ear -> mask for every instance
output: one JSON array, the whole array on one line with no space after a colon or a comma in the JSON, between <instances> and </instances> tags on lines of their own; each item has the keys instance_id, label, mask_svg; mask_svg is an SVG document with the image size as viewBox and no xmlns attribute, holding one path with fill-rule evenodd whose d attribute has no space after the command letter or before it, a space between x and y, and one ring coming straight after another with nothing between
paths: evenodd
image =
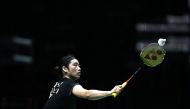
<instances>
[{"instance_id":1,"label":"ear","mask_svg":"<svg viewBox=\"0 0 190 109\"><path fill-rule=\"evenodd\" d=\"M62 69L64 72L68 72L68 68L64 66L63 65Z\"/></svg>"}]
</instances>

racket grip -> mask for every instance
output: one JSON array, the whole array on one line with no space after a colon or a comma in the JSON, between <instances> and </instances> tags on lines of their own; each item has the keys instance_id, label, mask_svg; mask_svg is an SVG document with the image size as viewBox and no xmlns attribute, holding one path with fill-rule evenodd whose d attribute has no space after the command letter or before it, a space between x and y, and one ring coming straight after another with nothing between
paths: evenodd
<instances>
[{"instance_id":1,"label":"racket grip","mask_svg":"<svg viewBox=\"0 0 190 109\"><path fill-rule=\"evenodd\" d=\"M127 84L127 82L124 82L121 86L121 88L124 88ZM115 98L118 94L114 92L113 94L112 92L112 96Z\"/></svg>"}]
</instances>

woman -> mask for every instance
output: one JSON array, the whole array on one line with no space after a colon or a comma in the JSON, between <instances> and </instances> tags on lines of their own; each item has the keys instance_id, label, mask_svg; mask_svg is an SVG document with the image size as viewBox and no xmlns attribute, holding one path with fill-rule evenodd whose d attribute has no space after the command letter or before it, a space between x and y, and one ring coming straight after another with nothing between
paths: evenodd
<instances>
[{"instance_id":1,"label":"woman","mask_svg":"<svg viewBox=\"0 0 190 109\"><path fill-rule=\"evenodd\" d=\"M60 63L59 67L63 74L61 79L57 82L55 84L50 93L49 98L45 105L43 109L75 109L76 105L75 107L76 98L81 98L89 100L97 100L112 96L112 93L116 93L119 94L122 90L121 86L120 85L116 85L114 88L109 91L95 90L94 89L88 90L82 87L83 86L75 82L76 80L80 78L81 72L81 70L79 62L73 55L67 55L61 59L61 63Z\"/></svg>"}]
</instances>

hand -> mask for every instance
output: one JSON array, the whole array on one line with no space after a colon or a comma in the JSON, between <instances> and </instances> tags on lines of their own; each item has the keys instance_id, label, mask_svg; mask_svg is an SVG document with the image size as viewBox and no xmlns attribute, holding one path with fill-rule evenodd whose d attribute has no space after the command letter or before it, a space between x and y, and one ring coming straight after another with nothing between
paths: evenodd
<instances>
[{"instance_id":1,"label":"hand","mask_svg":"<svg viewBox=\"0 0 190 109\"><path fill-rule=\"evenodd\" d=\"M117 85L111 90L111 94L114 93L118 94L116 95L120 94L123 89L121 85Z\"/></svg>"}]
</instances>

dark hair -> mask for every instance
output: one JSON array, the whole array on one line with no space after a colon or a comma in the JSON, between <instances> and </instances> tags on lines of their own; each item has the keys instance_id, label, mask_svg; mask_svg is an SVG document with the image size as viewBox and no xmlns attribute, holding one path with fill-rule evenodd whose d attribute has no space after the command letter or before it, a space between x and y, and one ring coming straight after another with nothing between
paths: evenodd
<instances>
[{"instance_id":1,"label":"dark hair","mask_svg":"<svg viewBox=\"0 0 190 109\"><path fill-rule=\"evenodd\" d=\"M56 64L55 69L58 73L60 78L62 78L63 77L63 73L62 68L64 66L68 68L69 64L70 64L71 60L76 59L74 56L75 55L69 54L65 56L64 56L59 60L58 61L57 66Z\"/></svg>"}]
</instances>

